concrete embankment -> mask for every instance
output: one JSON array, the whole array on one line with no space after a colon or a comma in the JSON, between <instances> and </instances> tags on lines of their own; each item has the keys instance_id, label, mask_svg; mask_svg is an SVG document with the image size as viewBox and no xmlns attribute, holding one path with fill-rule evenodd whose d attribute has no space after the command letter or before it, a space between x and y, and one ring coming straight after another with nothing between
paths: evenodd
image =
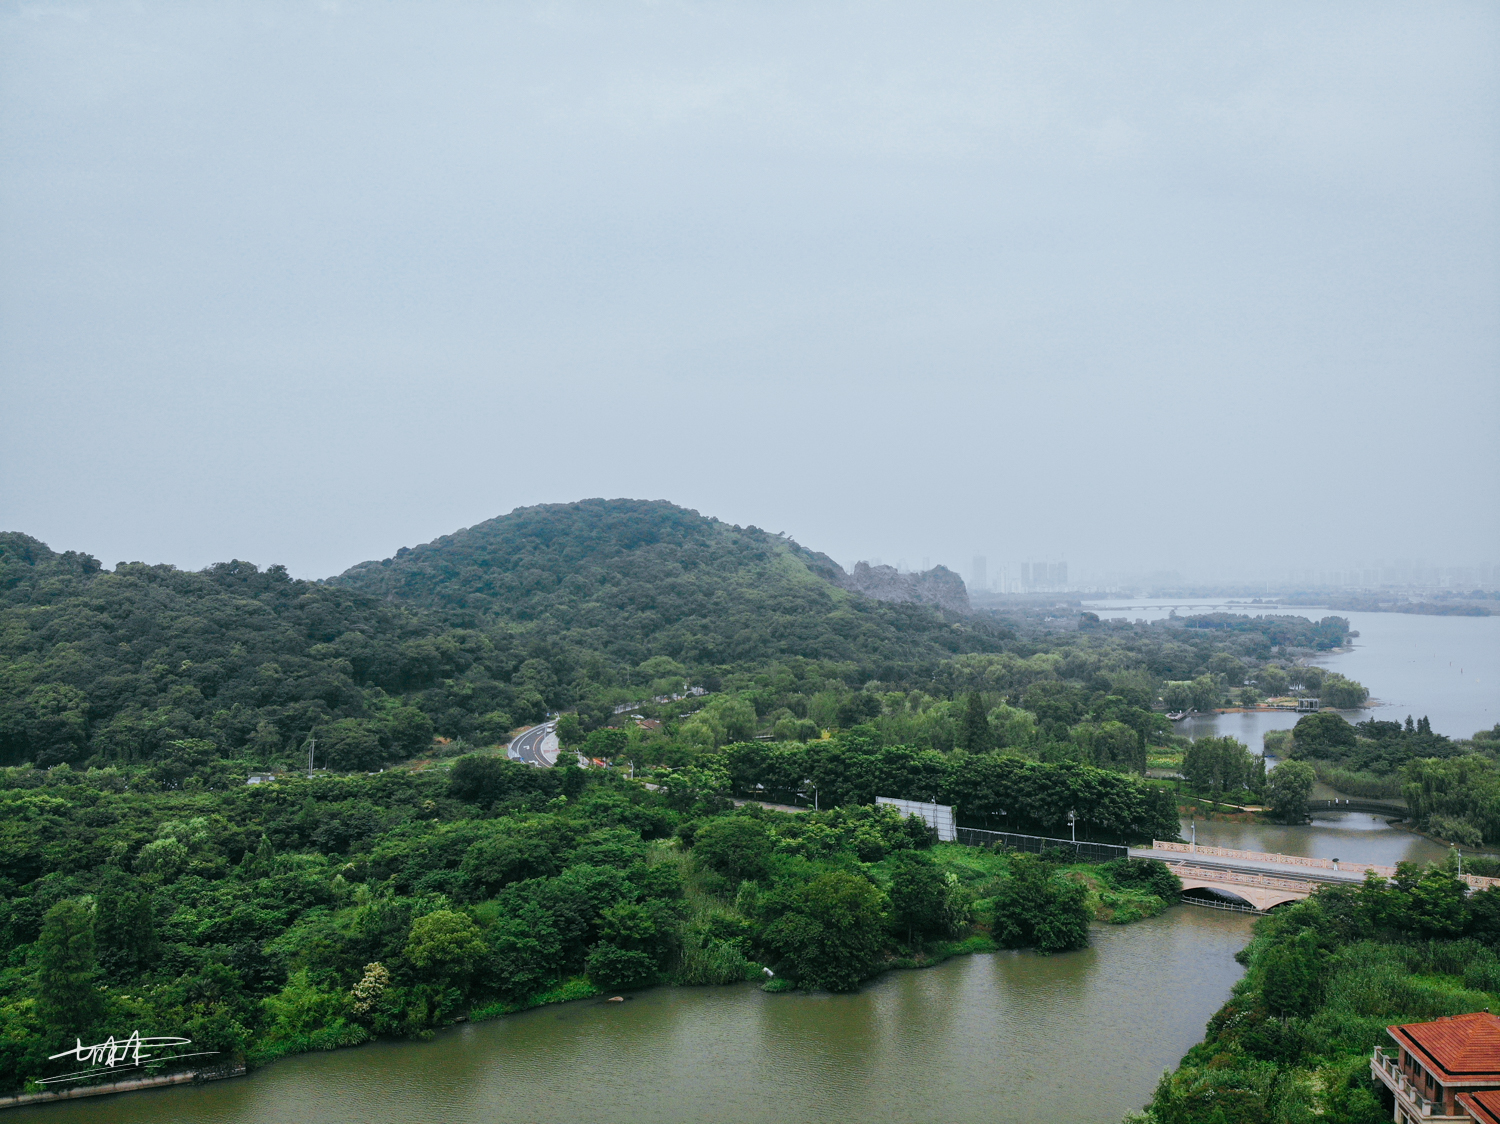
<instances>
[{"instance_id":1,"label":"concrete embankment","mask_svg":"<svg viewBox=\"0 0 1500 1124\"><path fill-rule=\"evenodd\" d=\"M56 1102L100 1095L131 1092L146 1089L213 1080L244 1074L244 1064L230 1066L217 1066L210 1070L193 1070L156 1076L135 1078L101 1085L77 1086L65 1089L0 1097L0 1109Z\"/></svg>"}]
</instances>

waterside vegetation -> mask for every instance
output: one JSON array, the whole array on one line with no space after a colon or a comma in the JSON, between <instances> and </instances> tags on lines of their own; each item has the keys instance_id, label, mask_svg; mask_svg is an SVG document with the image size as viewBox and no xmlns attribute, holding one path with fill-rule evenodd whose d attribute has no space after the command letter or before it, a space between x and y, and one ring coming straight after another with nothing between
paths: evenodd
<instances>
[{"instance_id":1,"label":"waterside vegetation","mask_svg":"<svg viewBox=\"0 0 1500 1124\"><path fill-rule=\"evenodd\" d=\"M1404 801L1418 827L1448 841L1473 847L1500 842L1500 726L1475 733L1471 739L1458 740L1433 732L1427 717L1402 723L1371 720L1351 724L1338 714L1326 712L1301 717L1293 729L1265 735L1266 751L1289 759L1287 764L1300 763L1319 780L1350 796Z\"/></svg>"},{"instance_id":2,"label":"waterside vegetation","mask_svg":"<svg viewBox=\"0 0 1500 1124\"><path fill-rule=\"evenodd\" d=\"M1279 908L1256 923L1254 939L1237 957L1248 969L1227 1003L1210 1020L1204 1040L1190 1051L1175 1072L1164 1075L1147 1110L1126 1118L1132 1124L1283 1124L1317 1120L1332 1124L1379 1124L1392 1118L1370 1074L1369 1059L1375 1045L1391 1046L1385 1026L1500 1007L1500 891L1490 889L1470 895L1448 865L1400 864L1393 884L1372 877L1361 887L1326 887L1307 901Z\"/></svg>"},{"instance_id":3,"label":"waterside vegetation","mask_svg":"<svg viewBox=\"0 0 1500 1124\"><path fill-rule=\"evenodd\" d=\"M45 1059L66 1045L139 1025L191 1038L195 1046L259 1064L288 1053L354 1044L379 1036L422 1037L459 1018L489 1018L542 1003L661 983L718 984L775 976L775 986L847 990L884 969L928 965L956 953L1015 946L1054 952L1083 946L1092 920L1122 923L1158 913L1176 898L1177 882L1161 863L1128 860L1090 867L1041 856L937 844L923 822L859 803L807 815L739 808L715 792L678 781L653 789L604 770L536 769L492 756L469 755L445 767L299 779L254 786L160 790L142 766L76 771L65 765L0 769L0 873L6 893L0 920L7 955L0 977L0 1089L14 1091L58 1068Z\"/></svg>"}]
</instances>

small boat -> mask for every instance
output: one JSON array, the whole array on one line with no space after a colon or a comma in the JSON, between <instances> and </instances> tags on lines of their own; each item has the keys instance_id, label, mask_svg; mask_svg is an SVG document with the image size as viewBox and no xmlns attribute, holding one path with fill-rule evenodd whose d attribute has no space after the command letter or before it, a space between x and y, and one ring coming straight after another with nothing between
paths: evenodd
<instances>
[{"instance_id":1,"label":"small boat","mask_svg":"<svg viewBox=\"0 0 1500 1124\"><path fill-rule=\"evenodd\" d=\"M1172 711L1165 714L1166 718L1174 722L1183 721L1188 715L1186 711Z\"/></svg>"}]
</instances>

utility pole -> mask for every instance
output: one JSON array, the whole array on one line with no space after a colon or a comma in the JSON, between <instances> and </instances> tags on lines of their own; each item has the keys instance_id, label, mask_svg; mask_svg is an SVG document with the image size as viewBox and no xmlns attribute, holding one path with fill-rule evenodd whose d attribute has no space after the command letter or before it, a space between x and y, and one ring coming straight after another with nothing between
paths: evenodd
<instances>
[{"instance_id":1,"label":"utility pole","mask_svg":"<svg viewBox=\"0 0 1500 1124\"><path fill-rule=\"evenodd\" d=\"M310 744L308 768L308 778L312 779L313 775L315 750L316 746L315 735L315 730L310 734Z\"/></svg>"}]
</instances>

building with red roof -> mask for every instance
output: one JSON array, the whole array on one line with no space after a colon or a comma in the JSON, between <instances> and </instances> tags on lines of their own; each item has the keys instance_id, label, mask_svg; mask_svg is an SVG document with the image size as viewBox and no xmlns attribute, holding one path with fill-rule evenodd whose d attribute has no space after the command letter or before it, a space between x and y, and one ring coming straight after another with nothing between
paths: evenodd
<instances>
[{"instance_id":1,"label":"building with red roof","mask_svg":"<svg viewBox=\"0 0 1500 1124\"><path fill-rule=\"evenodd\" d=\"M1372 1073L1394 1097L1393 1120L1398 1124L1481 1122L1485 1124L1500 1124L1500 1018L1487 1011L1443 1018L1430 1022L1386 1027L1397 1049L1376 1048L1371 1059Z\"/></svg>"},{"instance_id":2,"label":"building with red roof","mask_svg":"<svg viewBox=\"0 0 1500 1124\"><path fill-rule=\"evenodd\" d=\"M1500 1124L1500 1090L1485 1090L1475 1093L1462 1093L1457 1098L1458 1107L1476 1124Z\"/></svg>"}]
</instances>

